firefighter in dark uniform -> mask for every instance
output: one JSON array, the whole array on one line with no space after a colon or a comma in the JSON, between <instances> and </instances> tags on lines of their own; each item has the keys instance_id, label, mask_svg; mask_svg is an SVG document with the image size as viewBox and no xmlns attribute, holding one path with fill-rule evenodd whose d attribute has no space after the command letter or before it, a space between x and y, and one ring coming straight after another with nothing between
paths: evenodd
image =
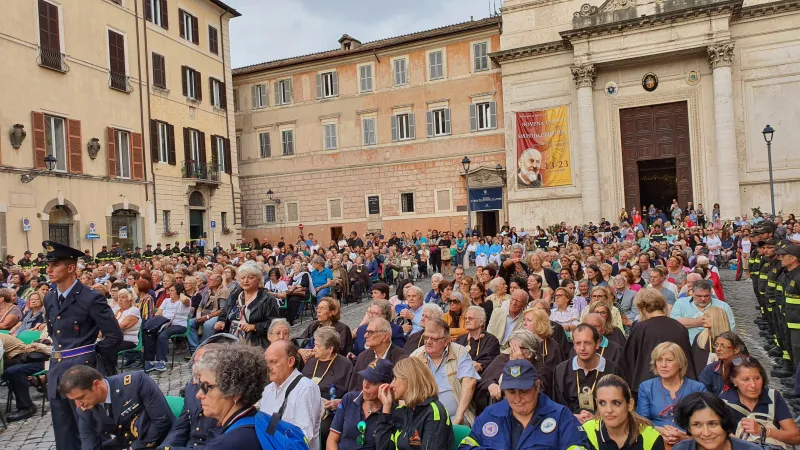
<instances>
[{"instance_id":1,"label":"firefighter in dark uniform","mask_svg":"<svg viewBox=\"0 0 800 450\"><path fill-rule=\"evenodd\" d=\"M777 251L778 256L784 269L780 281L783 287L784 309L785 324L783 329L785 346L789 354L792 364L791 369L800 362L800 246L789 243L785 245Z\"/></svg>"},{"instance_id":2,"label":"firefighter in dark uniform","mask_svg":"<svg viewBox=\"0 0 800 450\"><path fill-rule=\"evenodd\" d=\"M770 237L759 242L759 246L762 247L762 254L760 262L758 281L758 291L760 299L760 304L762 304L765 310L765 317L768 322L770 330L773 336L775 332L773 320L772 307L767 298L766 293L768 277L775 255L775 249L777 242ZM774 341L774 336L772 340Z\"/></svg>"},{"instance_id":3,"label":"firefighter in dark uniform","mask_svg":"<svg viewBox=\"0 0 800 450\"><path fill-rule=\"evenodd\" d=\"M147 243L145 251L142 254L143 259L148 260L146 261L151 261L154 254L152 250L151 251L152 245Z\"/></svg>"},{"instance_id":4,"label":"firefighter in dark uniform","mask_svg":"<svg viewBox=\"0 0 800 450\"><path fill-rule=\"evenodd\" d=\"M242 241L241 246L240 244L239 250L246 253L252 250L252 246L250 242L248 241Z\"/></svg>"},{"instance_id":5,"label":"firefighter in dark uniform","mask_svg":"<svg viewBox=\"0 0 800 450\"><path fill-rule=\"evenodd\" d=\"M167 242L165 250L163 250L163 256L171 257L173 255L173 251L171 248L171 244Z\"/></svg>"},{"instance_id":6,"label":"firefighter in dark uniform","mask_svg":"<svg viewBox=\"0 0 800 450\"><path fill-rule=\"evenodd\" d=\"M547 249L549 245L549 240L546 235L545 231L540 231L540 234L536 237L535 242L536 240L536 246L541 249Z\"/></svg>"},{"instance_id":7,"label":"firefighter in dark uniform","mask_svg":"<svg viewBox=\"0 0 800 450\"><path fill-rule=\"evenodd\" d=\"M184 246L181 250L182 255L185 256L189 256L193 253L190 244L191 243L187 241Z\"/></svg>"},{"instance_id":8,"label":"firefighter in dark uniform","mask_svg":"<svg viewBox=\"0 0 800 450\"><path fill-rule=\"evenodd\" d=\"M160 242L156 244L156 248L154 250L153 248L152 254L155 256L159 256L163 254L163 249L161 248L161 244Z\"/></svg>"},{"instance_id":9,"label":"firefighter in dark uniform","mask_svg":"<svg viewBox=\"0 0 800 450\"><path fill-rule=\"evenodd\" d=\"M651 233L650 237L650 241L660 243L666 241L666 238L662 231L661 227L659 225L655 225Z\"/></svg>"},{"instance_id":10,"label":"firefighter in dark uniform","mask_svg":"<svg viewBox=\"0 0 800 450\"><path fill-rule=\"evenodd\" d=\"M81 450L75 406L71 401L57 392L57 387L64 372L71 367L78 365L96 366L103 371L102 358L115 359L118 348L123 339L123 334L111 308L102 294L83 285L76 279L77 259L83 255L81 251L53 241L44 241L43 246L47 251L46 259L48 263L47 272L53 288L45 297L44 301L47 330L52 340L52 348L48 376L48 397L51 404L51 411L56 443L58 450ZM104 339L97 341L98 335L101 331Z\"/></svg>"},{"instance_id":11,"label":"firefighter in dark uniform","mask_svg":"<svg viewBox=\"0 0 800 450\"><path fill-rule=\"evenodd\" d=\"M769 323L766 318L766 309L763 303L763 299L759 295L758 283L763 252L763 248L760 244L761 241L759 229L754 229L750 235L757 240L756 245L753 245L751 251L749 261L749 266L751 282L754 293L762 317L756 320L757 323L762 331L766 332L769 328Z\"/></svg>"},{"instance_id":12,"label":"firefighter in dark uniform","mask_svg":"<svg viewBox=\"0 0 800 450\"><path fill-rule=\"evenodd\" d=\"M104 264L108 262L113 261L114 257L108 250L107 245L103 245L100 252L97 253L95 260L98 264Z\"/></svg>"},{"instance_id":13,"label":"firefighter in dark uniform","mask_svg":"<svg viewBox=\"0 0 800 450\"><path fill-rule=\"evenodd\" d=\"M135 247L134 253L131 255L129 256L132 257L134 259L142 259L142 257L141 248L137 246L138 247Z\"/></svg>"},{"instance_id":14,"label":"firefighter in dark uniform","mask_svg":"<svg viewBox=\"0 0 800 450\"><path fill-rule=\"evenodd\" d=\"M94 256L93 258L89 249L85 249L87 250L84 250L84 254L81 258L84 262L87 265L94 262Z\"/></svg>"},{"instance_id":15,"label":"firefighter in dark uniform","mask_svg":"<svg viewBox=\"0 0 800 450\"><path fill-rule=\"evenodd\" d=\"M100 372L88 366L74 366L64 373L58 385L58 392L75 402L82 450L113 450L154 448L166 437L172 427L174 416L164 395L156 383L142 371L131 372L104 378Z\"/></svg>"},{"instance_id":16,"label":"firefighter in dark uniform","mask_svg":"<svg viewBox=\"0 0 800 450\"><path fill-rule=\"evenodd\" d=\"M33 262L31 259L32 253L29 251L25 251L23 259L20 260L17 265L18 265L24 268L28 268L32 266Z\"/></svg>"},{"instance_id":17,"label":"firefighter in dark uniform","mask_svg":"<svg viewBox=\"0 0 800 450\"><path fill-rule=\"evenodd\" d=\"M186 253L181 249L179 240L174 243L173 256L177 256L180 257L186 256ZM187 245L188 247L188 242Z\"/></svg>"}]
</instances>

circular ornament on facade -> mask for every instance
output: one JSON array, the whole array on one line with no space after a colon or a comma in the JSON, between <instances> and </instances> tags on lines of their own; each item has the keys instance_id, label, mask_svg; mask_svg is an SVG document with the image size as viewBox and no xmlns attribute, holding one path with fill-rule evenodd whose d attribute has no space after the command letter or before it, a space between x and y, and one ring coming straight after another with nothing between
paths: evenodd
<instances>
[{"instance_id":1,"label":"circular ornament on facade","mask_svg":"<svg viewBox=\"0 0 800 450\"><path fill-rule=\"evenodd\" d=\"M658 86L658 77L654 73L650 72L645 74L642 80L642 85L644 90L648 92L652 92L656 90Z\"/></svg>"},{"instance_id":2,"label":"circular ornament on facade","mask_svg":"<svg viewBox=\"0 0 800 450\"><path fill-rule=\"evenodd\" d=\"M700 81L701 76L699 72L694 70L690 70L692 71L689 71L686 77L686 81L688 85L693 86L697 85Z\"/></svg>"},{"instance_id":3,"label":"circular ornament on facade","mask_svg":"<svg viewBox=\"0 0 800 450\"><path fill-rule=\"evenodd\" d=\"M617 96L619 89L617 83L613 81L609 81L605 86L605 94L610 97L614 97Z\"/></svg>"}]
</instances>

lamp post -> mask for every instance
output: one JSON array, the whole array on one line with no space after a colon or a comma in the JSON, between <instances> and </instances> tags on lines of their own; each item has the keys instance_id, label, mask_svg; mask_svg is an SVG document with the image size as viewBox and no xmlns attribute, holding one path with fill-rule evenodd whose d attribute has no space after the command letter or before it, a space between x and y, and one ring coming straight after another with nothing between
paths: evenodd
<instances>
[{"instance_id":1,"label":"lamp post","mask_svg":"<svg viewBox=\"0 0 800 450\"><path fill-rule=\"evenodd\" d=\"M47 155L44 159L45 164L48 172L52 172L55 168L57 163L57 159L52 155ZM20 180L21 178L21 183L29 183L39 175L45 171L38 171L28 174L22 174Z\"/></svg>"},{"instance_id":2,"label":"lamp post","mask_svg":"<svg viewBox=\"0 0 800 450\"><path fill-rule=\"evenodd\" d=\"M466 155L461 161L465 174L465 184L467 196L467 228L471 233L472 228L471 217L470 192L469 187L469 170L471 162L469 158Z\"/></svg>"},{"instance_id":3,"label":"lamp post","mask_svg":"<svg viewBox=\"0 0 800 450\"><path fill-rule=\"evenodd\" d=\"M773 136L775 130L768 124L764 129L762 133L767 144L768 154L769 176L770 186L771 204L771 208L772 220L774 220L776 214L775 207L774 189L773 180L773 173L771 151L771 144Z\"/></svg>"},{"instance_id":4,"label":"lamp post","mask_svg":"<svg viewBox=\"0 0 800 450\"><path fill-rule=\"evenodd\" d=\"M274 194L272 190L268 190L267 195L268 199L271 201L273 200Z\"/></svg>"}]
</instances>

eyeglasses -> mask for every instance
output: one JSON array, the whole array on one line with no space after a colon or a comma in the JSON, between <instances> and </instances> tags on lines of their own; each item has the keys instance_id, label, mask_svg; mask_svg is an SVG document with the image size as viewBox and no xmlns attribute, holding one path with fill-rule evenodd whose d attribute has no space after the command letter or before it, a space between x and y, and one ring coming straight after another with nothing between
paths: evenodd
<instances>
[{"instance_id":1,"label":"eyeglasses","mask_svg":"<svg viewBox=\"0 0 800 450\"><path fill-rule=\"evenodd\" d=\"M365 444L365 440L366 424L364 421L360 421L357 425L357 429L359 433L359 435L356 440L357 444L357 445L361 446Z\"/></svg>"},{"instance_id":2,"label":"eyeglasses","mask_svg":"<svg viewBox=\"0 0 800 450\"><path fill-rule=\"evenodd\" d=\"M439 337L423 336L423 340L426 342L428 342L435 343L443 340L448 338L447 336Z\"/></svg>"},{"instance_id":3,"label":"eyeglasses","mask_svg":"<svg viewBox=\"0 0 800 450\"><path fill-rule=\"evenodd\" d=\"M734 347L730 345L725 344L720 342L716 343L715 343L713 347L716 349L733 349Z\"/></svg>"},{"instance_id":4,"label":"eyeglasses","mask_svg":"<svg viewBox=\"0 0 800 450\"><path fill-rule=\"evenodd\" d=\"M475 317L466 316L465 319L465 321L476 321L479 319Z\"/></svg>"},{"instance_id":5,"label":"eyeglasses","mask_svg":"<svg viewBox=\"0 0 800 450\"><path fill-rule=\"evenodd\" d=\"M385 331L379 330L371 330L367 329L364 334L366 338L376 333L383 332Z\"/></svg>"},{"instance_id":6,"label":"eyeglasses","mask_svg":"<svg viewBox=\"0 0 800 450\"><path fill-rule=\"evenodd\" d=\"M204 395L208 395L209 391L216 388L216 385L214 385L204 381L199 383L199 389Z\"/></svg>"}]
</instances>

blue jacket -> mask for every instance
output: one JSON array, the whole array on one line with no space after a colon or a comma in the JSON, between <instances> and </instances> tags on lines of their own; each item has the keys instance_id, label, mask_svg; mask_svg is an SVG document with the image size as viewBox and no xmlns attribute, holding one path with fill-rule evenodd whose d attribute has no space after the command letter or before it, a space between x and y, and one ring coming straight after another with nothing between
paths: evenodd
<instances>
[{"instance_id":1,"label":"blue jacket","mask_svg":"<svg viewBox=\"0 0 800 450\"><path fill-rule=\"evenodd\" d=\"M523 450L547 450L551 449L584 450L591 448L588 439L579 422L565 406L556 403L544 394L540 393L534 416L531 422L522 433L516 449L511 449L511 424L512 412L507 399L486 408L482 414L476 418L469 436L463 439L458 450ZM548 432L542 431L549 425L543 422L551 419L555 420L555 428Z\"/></svg>"},{"instance_id":2,"label":"blue jacket","mask_svg":"<svg viewBox=\"0 0 800 450\"><path fill-rule=\"evenodd\" d=\"M352 350L353 354L357 356L365 350L366 339L365 334L367 327L367 323L357 328ZM402 348L406 342L406 337L401 327L393 322L389 322L392 330L392 343Z\"/></svg>"},{"instance_id":3,"label":"blue jacket","mask_svg":"<svg viewBox=\"0 0 800 450\"><path fill-rule=\"evenodd\" d=\"M165 439L161 442L159 449L169 448L173 450L193 449L205 448L206 442L214 438L221 430L216 419L204 416L200 402L196 397L199 387L190 380L185 386L184 406L175 424Z\"/></svg>"},{"instance_id":4,"label":"blue jacket","mask_svg":"<svg viewBox=\"0 0 800 450\"><path fill-rule=\"evenodd\" d=\"M373 279L377 278L379 275L379 261L376 259L374 259L367 264L367 268L370 278Z\"/></svg>"},{"instance_id":5,"label":"blue jacket","mask_svg":"<svg viewBox=\"0 0 800 450\"><path fill-rule=\"evenodd\" d=\"M476 251L476 255L484 254L488 256L489 255L490 255L489 249L490 251L490 246L487 244L482 244L477 246Z\"/></svg>"}]
</instances>

